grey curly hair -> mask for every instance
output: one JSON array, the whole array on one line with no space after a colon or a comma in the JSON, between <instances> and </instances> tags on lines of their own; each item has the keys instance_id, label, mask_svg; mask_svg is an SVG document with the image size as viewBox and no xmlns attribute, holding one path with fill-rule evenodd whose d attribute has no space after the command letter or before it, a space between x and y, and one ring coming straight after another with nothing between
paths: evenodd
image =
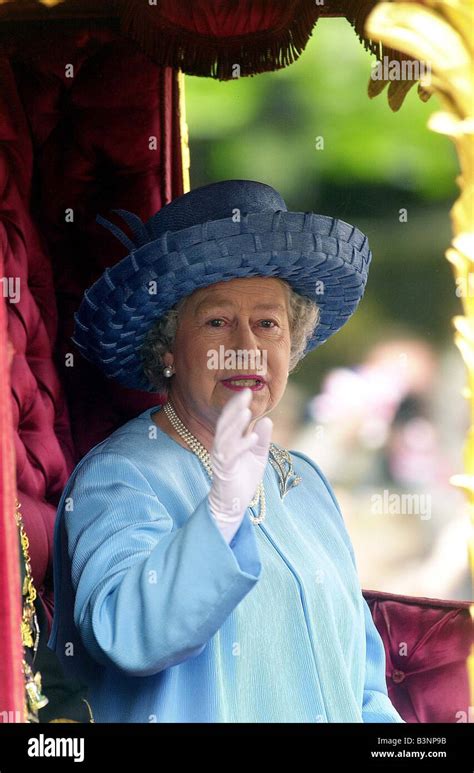
<instances>
[{"instance_id":1,"label":"grey curly hair","mask_svg":"<svg viewBox=\"0 0 474 773\"><path fill-rule=\"evenodd\" d=\"M145 339L140 350L145 375L156 388L157 392L167 394L170 380L162 374L164 366L163 356L167 352L172 351L180 315L189 297L188 295L177 303L152 326ZM299 362L302 358L308 341L319 321L320 315L319 307L312 300L297 293L293 290L287 281L277 278L286 287L287 295L291 341L289 372L293 372Z\"/></svg>"}]
</instances>

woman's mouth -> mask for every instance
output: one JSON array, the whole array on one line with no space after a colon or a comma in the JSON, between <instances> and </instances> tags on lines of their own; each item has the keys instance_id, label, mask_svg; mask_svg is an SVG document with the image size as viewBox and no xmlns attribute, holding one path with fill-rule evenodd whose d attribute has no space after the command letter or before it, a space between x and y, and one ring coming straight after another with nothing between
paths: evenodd
<instances>
[{"instance_id":1,"label":"woman's mouth","mask_svg":"<svg viewBox=\"0 0 474 773\"><path fill-rule=\"evenodd\" d=\"M259 391L264 388L266 382L263 378L256 375L249 375L245 374L245 375L222 380L220 383L225 387L234 391L239 391L246 388L250 388L253 391Z\"/></svg>"}]
</instances>

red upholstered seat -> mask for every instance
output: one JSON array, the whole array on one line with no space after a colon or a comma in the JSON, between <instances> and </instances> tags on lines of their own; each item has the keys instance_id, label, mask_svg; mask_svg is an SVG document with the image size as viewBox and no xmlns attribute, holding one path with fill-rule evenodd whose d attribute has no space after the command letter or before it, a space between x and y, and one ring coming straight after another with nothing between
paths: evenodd
<instances>
[{"instance_id":1,"label":"red upholstered seat","mask_svg":"<svg viewBox=\"0 0 474 773\"><path fill-rule=\"evenodd\" d=\"M97 212L108 215L114 206L134 210L144 218L182 192L176 73L156 66L132 43L108 28L82 22L64 29L51 27L47 38L28 28L13 35L11 29L0 31L0 183L1 187L0 248L4 256L5 276L20 279L18 300L6 297L9 336L15 350L12 366L12 395L19 498L30 543L34 581L52 618L52 539L55 510L63 487L76 461L92 446L133 415L156 402L155 396L127 391L107 381L75 352L71 343L72 317L84 290L106 268L124 255L115 239L94 223ZM470 632L468 603L411 598L364 590L387 651L387 682L392 700L407 722L459 722L468 711L466 662ZM149 153L149 137L157 137L157 153Z\"/></svg>"},{"instance_id":2,"label":"red upholstered seat","mask_svg":"<svg viewBox=\"0 0 474 773\"><path fill-rule=\"evenodd\" d=\"M473 631L468 602L406 596L364 589L363 593L371 610L375 624L383 639L386 653L386 678L390 698L406 722L459 723L473 721L469 713L469 689L466 662L471 644Z\"/></svg>"}]
</instances>

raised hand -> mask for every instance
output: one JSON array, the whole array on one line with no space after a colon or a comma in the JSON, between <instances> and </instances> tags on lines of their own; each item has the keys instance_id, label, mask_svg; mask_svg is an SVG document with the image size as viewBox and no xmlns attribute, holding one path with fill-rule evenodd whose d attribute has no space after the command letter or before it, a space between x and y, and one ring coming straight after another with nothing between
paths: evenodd
<instances>
[{"instance_id":1,"label":"raised hand","mask_svg":"<svg viewBox=\"0 0 474 773\"><path fill-rule=\"evenodd\" d=\"M217 422L213 446L211 450L211 463L213 471L213 478L209 498L210 510L228 544L236 532L263 476L268 459L273 423L269 417L265 417L256 422L253 432L246 433L252 415L249 406L252 394L251 389L244 389L226 403Z\"/></svg>"}]
</instances>

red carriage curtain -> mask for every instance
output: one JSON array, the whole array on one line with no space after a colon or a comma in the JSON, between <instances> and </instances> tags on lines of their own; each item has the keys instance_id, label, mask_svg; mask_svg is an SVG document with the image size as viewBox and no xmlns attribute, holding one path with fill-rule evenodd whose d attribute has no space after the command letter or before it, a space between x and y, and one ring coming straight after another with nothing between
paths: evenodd
<instances>
[{"instance_id":1,"label":"red carriage curtain","mask_svg":"<svg viewBox=\"0 0 474 773\"><path fill-rule=\"evenodd\" d=\"M51 25L39 31L35 25L14 28L0 24L0 239L2 290L0 324L0 428L2 444L0 475L1 508L0 533L0 706L23 713L21 690L20 583L15 505L14 448L18 497L30 545L33 579L51 620L53 608L52 563L52 538L56 507L63 487L78 457L117 426L156 401L150 394L126 392L107 381L72 348L73 311L78 307L83 292L105 268L124 256L113 237L94 221L97 212L109 217L113 207L125 207L146 218L183 191L178 72L157 66L130 41L111 28L84 23ZM11 345L12 358L9 372L7 341Z\"/></svg>"}]
</instances>

